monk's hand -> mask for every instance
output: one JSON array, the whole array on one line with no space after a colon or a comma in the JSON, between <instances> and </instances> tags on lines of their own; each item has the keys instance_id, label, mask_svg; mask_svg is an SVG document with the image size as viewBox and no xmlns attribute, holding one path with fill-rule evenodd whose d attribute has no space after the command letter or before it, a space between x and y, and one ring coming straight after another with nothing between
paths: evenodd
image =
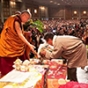
<instances>
[{"instance_id":1,"label":"monk's hand","mask_svg":"<svg viewBox=\"0 0 88 88\"><path fill-rule=\"evenodd\" d=\"M31 44L30 43L30 48L33 53L34 54L37 59L38 57L38 55L35 49L35 46Z\"/></svg>"}]
</instances>

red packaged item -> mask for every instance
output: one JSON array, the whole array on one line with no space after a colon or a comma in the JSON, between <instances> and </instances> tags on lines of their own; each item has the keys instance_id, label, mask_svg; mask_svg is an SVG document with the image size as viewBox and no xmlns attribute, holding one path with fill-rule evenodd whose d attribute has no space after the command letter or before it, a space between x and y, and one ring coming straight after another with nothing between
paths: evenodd
<instances>
[{"instance_id":1,"label":"red packaged item","mask_svg":"<svg viewBox=\"0 0 88 88\"><path fill-rule=\"evenodd\" d=\"M57 88L88 88L88 84L75 82L73 81L69 82L68 83L64 85L61 85Z\"/></svg>"},{"instance_id":2,"label":"red packaged item","mask_svg":"<svg viewBox=\"0 0 88 88\"><path fill-rule=\"evenodd\" d=\"M55 70L58 69L59 65L57 62L53 61L52 60L49 64L51 70Z\"/></svg>"},{"instance_id":3,"label":"red packaged item","mask_svg":"<svg viewBox=\"0 0 88 88\"><path fill-rule=\"evenodd\" d=\"M50 68L49 66L49 70L47 74L47 75L46 79L47 77L47 88L58 88L60 85L59 81L61 81L58 79L63 79L65 81L61 83L65 83L64 82L66 83L65 79L66 77L66 71L67 73L66 68L68 67L63 67L63 65L59 64L55 61L51 61L49 64Z\"/></svg>"}]
</instances>

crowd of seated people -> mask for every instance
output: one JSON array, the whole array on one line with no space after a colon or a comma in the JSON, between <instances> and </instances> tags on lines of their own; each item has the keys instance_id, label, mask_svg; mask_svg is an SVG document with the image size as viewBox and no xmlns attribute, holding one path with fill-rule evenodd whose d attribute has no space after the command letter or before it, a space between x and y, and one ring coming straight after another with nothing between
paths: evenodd
<instances>
[{"instance_id":1,"label":"crowd of seated people","mask_svg":"<svg viewBox=\"0 0 88 88\"><path fill-rule=\"evenodd\" d=\"M88 29L88 20L86 19L83 19L79 20L57 20L43 21L43 22L45 26L44 32L45 30L45 32L50 31L57 35L72 35L78 37L84 41L86 45L87 43L88 45L87 39L88 31L87 33Z\"/></svg>"}]
</instances>

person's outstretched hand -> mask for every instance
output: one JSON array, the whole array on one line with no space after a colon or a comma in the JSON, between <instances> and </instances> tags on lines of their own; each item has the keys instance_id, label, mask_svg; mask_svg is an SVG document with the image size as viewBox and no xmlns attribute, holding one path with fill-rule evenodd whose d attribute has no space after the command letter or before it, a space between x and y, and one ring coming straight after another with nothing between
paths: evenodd
<instances>
[{"instance_id":1,"label":"person's outstretched hand","mask_svg":"<svg viewBox=\"0 0 88 88\"><path fill-rule=\"evenodd\" d=\"M36 58L38 58L38 55L35 49L35 46L31 44L30 45L30 50L32 51Z\"/></svg>"},{"instance_id":2,"label":"person's outstretched hand","mask_svg":"<svg viewBox=\"0 0 88 88\"><path fill-rule=\"evenodd\" d=\"M45 57L46 51L45 49L42 49L40 53L40 56Z\"/></svg>"}]
</instances>

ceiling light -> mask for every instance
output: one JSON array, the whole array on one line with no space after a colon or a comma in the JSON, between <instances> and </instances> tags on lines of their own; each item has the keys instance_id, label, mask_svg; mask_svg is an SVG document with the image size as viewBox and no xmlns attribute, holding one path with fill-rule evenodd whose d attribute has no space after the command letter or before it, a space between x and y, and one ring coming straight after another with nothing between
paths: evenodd
<instances>
[{"instance_id":1,"label":"ceiling light","mask_svg":"<svg viewBox=\"0 0 88 88\"><path fill-rule=\"evenodd\" d=\"M87 14L87 12L85 11L83 11L83 14Z\"/></svg>"},{"instance_id":2,"label":"ceiling light","mask_svg":"<svg viewBox=\"0 0 88 88\"><path fill-rule=\"evenodd\" d=\"M37 9L34 9L34 13L37 13Z\"/></svg>"},{"instance_id":3,"label":"ceiling light","mask_svg":"<svg viewBox=\"0 0 88 88\"><path fill-rule=\"evenodd\" d=\"M17 0L18 2L22 2L22 0Z\"/></svg>"},{"instance_id":4,"label":"ceiling light","mask_svg":"<svg viewBox=\"0 0 88 88\"><path fill-rule=\"evenodd\" d=\"M28 8L27 11L30 12L30 8Z\"/></svg>"},{"instance_id":5,"label":"ceiling light","mask_svg":"<svg viewBox=\"0 0 88 88\"><path fill-rule=\"evenodd\" d=\"M74 11L74 14L77 14L77 11Z\"/></svg>"},{"instance_id":6,"label":"ceiling light","mask_svg":"<svg viewBox=\"0 0 88 88\"><path fill-rule=\"evenodd\" d=\"M53 1L50 1L51 4Z\"/></svg>"},{"instance_id":7,"label":"ceiling light","mask_svg":"<svg viewBox=\"0 0 88 88\"><path fill-rule=\"evenodd\" d=\"M57 5L60 5L60 3L57 3Z\"/></svg>"},{"instance_id":8,"label":"ceiling light","mask_svg":"<svg viewBox=\"0 0 88 88\"><path fill-rule=\"evenodd\" d=\"M41 11L42 10L45 10L45 7L44 6L40 6Z\"/></svg>"}]
</instances>

